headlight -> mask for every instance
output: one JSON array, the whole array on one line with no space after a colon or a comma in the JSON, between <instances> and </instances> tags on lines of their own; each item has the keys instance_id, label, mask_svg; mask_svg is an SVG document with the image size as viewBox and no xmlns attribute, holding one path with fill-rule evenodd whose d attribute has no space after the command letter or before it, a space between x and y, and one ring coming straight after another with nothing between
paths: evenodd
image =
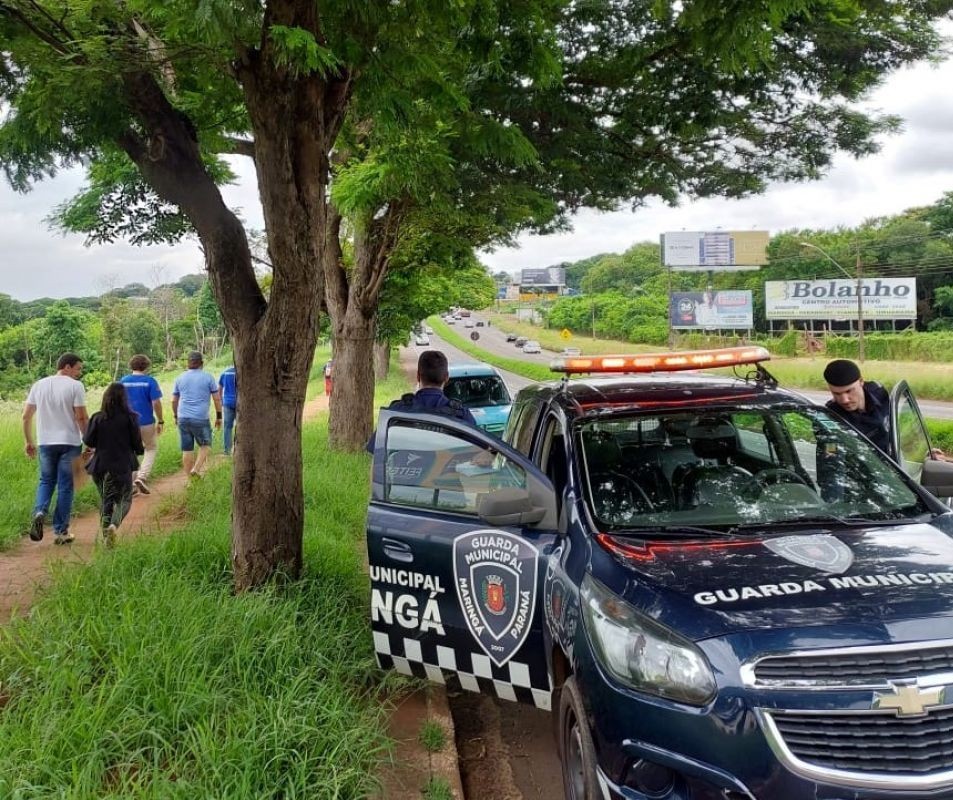
<instances>
[{"instance_id":1,"label":"headlight","mask_svg":"<svg viewBox=\"0 0 953 800\"><path fill-rule=\"evenodd\" d=\"M581 594L584 619L600 663L616 678L624 684L637 690L698 706L706 704L715 694L717 688L712 671L703 654L691 643L678 637L670 630L639 613L587 574L582 583Z\"/></svg>"}]
</instances>

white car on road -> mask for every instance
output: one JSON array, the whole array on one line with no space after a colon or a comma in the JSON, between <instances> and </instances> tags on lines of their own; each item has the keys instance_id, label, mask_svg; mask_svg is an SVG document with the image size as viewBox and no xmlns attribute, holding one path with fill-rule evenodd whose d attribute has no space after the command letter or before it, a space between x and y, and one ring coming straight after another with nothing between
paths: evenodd
<instances>
[{"instance_id":1,"label":"white car on road","mask_svg":"<svg viewBox=\"0 0 953 800\"><path fill-rule=\"evenodd\" d=\"M537 354L541 353L541 347L538 341L533 340L529 340L525 342L522 348L523 353Z\"/></svg>"}]
</instances>

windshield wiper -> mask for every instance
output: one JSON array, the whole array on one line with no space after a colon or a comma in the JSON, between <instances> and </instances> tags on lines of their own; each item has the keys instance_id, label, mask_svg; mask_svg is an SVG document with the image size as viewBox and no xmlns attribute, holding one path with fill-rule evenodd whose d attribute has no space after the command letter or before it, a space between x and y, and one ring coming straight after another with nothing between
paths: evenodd
<instances>
[{"instance_id":1,"label":"windshield wiper","mask_svg":"<svg viewBox=\"0 0 953 800\"><path fill-rule=\"evenodd\" d=\"M702 536L709 538L740 538L733 533L733 529L718 529L688 525L664 525L660 526L635 526L608 530L611 535L634 536L645 538L689 538Z\"/></svg>"},{"instance_id":2,"label":"windshield wiper","mask_svg":"<svg viewBox=\"0 0 953 800\"><path fill-rule=\"evenodd\" d=\"M776 528L804 527L821 524L836 525L852 528L868 526L889 526L908 523L912 521L925 521L921 519L913 519L904 517L892 518L881 518L877 519L857 516L845 517L832 514L819 514L790 519L745 523L741 523L731 528L731 532L759 530L768 530Z\"/></svg>"}]
</instances>

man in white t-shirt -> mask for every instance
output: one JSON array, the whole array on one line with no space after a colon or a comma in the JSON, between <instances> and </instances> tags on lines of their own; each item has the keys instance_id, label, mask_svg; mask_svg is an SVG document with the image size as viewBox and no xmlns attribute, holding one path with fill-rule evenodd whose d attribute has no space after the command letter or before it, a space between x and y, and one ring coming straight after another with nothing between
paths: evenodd
<instances>
[{"instance_id":1,"label":"man in white t-shirt","mask_svg":"<svg viewBox=\"0 0 953 800\"><path fill-rule=\"evenodd\" d=\"M45 520L55 488L57 498L53 518L54 544L65 544L74 540L69 528L74 489L73 478L73 461L81 455L82 439L88 423L84 387L79 381L83 368L83 362L77 354L65 353L57 360L57 374L38 380L31 388L22 414L26 456L33 458L39 455L40 477L29 535L34 542L43 538ZM38 433L36 443L33 436L33 419L36 415Z\"/></svg>"}]
</instances>

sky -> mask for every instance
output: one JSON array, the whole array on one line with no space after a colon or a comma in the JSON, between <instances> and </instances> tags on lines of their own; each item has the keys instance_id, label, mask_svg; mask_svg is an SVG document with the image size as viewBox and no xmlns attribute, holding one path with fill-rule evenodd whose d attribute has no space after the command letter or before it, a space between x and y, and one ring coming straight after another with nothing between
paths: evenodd
<instances>
[{"instance_id":1,"label":"sky","mask_svg":"<svg viewBox=\"0 0 953 800\"><path fill-rule=\"evenodd\" d=\"M759 229L774 232L792 228L851 226L871 217L898 213L909 207L932 203L953 185L953 59L938 65L919 64L894 74L865 102L867 107L900 115L905 122L901 133L884 139L881 152L862 160L838 155L825 178L813 183L772 185L765 194L742 200L710 199L684 202L675 209L654 201L634 212L597 213L583 210L573 219L573 231L552 236L522 236L517 247L479 254L492 271L542 267L609 252L622 252L637 241L656 240L665 231L726 229L731 230ZM85 247L83 237L52 232L44 221L54 207L73 195L84 182L81 170L68 170L23 195L15 193L0 178L0 291L22 301L38 298L94 295L135 281L154 286L205 269L197 242L189 241L173 246L137 247L122 243ZM240 182L224 189L225 199L253 227L264 227L252 168L246 159L233 162Z\"/></svg>"}]
</instances>

